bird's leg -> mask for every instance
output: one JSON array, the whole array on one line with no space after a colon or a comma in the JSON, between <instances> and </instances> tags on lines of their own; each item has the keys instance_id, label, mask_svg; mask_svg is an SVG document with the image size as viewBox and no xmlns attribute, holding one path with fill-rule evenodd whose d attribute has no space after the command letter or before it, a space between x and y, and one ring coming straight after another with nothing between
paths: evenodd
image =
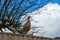
<instances>
[{"instance_id":1,"label":"bird's leg","mask_svg":"<svg viewBox=\"0 0 60 40\"><path fill-rule=\"evenodd\" d=\"M23 40L25 40L26 34L23 34L24 38Z\"/></svg>"}]
</instances>

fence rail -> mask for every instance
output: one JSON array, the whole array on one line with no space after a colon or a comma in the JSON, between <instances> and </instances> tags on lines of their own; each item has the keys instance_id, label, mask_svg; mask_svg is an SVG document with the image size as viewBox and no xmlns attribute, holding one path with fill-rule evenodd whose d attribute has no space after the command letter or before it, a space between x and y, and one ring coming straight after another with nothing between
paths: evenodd
<instances>
[{"instance_id":1,"label":"fence rail","mask_svg":"<svg viewBox=\"0 0 60 40\"><path fill-rule=\"evenodd\" d=\"M27 36L17 34L9 33L0 33L0 40L60 40L60 38L55 38L55 39L43 37L39 37L27 35Z\"/></svg>"}]
</instances>

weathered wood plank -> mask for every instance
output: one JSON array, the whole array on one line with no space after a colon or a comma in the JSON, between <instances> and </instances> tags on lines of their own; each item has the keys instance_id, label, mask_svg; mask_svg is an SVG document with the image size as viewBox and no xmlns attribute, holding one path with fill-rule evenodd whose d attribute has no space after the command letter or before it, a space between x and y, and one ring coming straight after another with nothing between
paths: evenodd
<instances>
[{"instance_id":1,"label":"weathered wood plank","mask_svg":"<svg viewBox=\"0 0 60 40\"><path fill-rule=\"evenodd\" d=\"M17 34L7 33L0 33L0 40L60 40L60 38L52 38L54 39L50 38L41 37L37 37L35 36L36 37L28 35L26 36L25 34L25 36Z\"/></svg>"},{"instance_id":2,"label":"weathered wood plank","mask_svg":"<svg viewBox=\"0 0 60 40\"><path fill-rule=\"evenodd\" d=\"M4 34L4 36L3 40L8 40L8 35L6 34Z\"/></svg>"},{"instance_id":3,"label":"weathered wood plank","mask_svg":"<svg viewBox=\"0 0 60 40\"><path fill-rule=\"evenodd\" d=\"M3 36L2 38L2 34L0 34L0 40L2 40Z\"/></svg>"}]
</instances>

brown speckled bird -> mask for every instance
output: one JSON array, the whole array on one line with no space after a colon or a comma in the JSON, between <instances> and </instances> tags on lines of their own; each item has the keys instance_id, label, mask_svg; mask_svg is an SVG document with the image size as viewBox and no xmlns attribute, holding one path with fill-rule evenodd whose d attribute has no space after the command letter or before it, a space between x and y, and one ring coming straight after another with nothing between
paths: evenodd
<instances>
[{"instance_id":1,"label":"brown speckled bird","mask_svg":"<svg viewBox=\"0 0 60 40\"><path fill-rule=\"evenodd\" d=\"M23 28L20 32L20 34L25 34L29 32L27 31L29 31L31 26L30 23L30 16L28 16L27 21L23 27Z\"/></svg>"}]
</instances>

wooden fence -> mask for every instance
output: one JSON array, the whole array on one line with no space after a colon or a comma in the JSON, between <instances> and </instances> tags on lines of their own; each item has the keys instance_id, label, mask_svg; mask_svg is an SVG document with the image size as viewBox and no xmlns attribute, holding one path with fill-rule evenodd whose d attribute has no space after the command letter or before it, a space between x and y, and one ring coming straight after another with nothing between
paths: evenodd
<instances>
[{"instance_id":1,"label":"wooden fence","mask_svg":"<svg viewBox=\"0 0 60 40\"><path fill-rule=\"evenodd\" d=\"M0 40L55 40L56 38L55 39L43 37L39 37L27 35L27 36L17 34L7 33L0 33ZM59 39L58 38L58 40L59 40Z\"/></svg>"}]
</instances>

